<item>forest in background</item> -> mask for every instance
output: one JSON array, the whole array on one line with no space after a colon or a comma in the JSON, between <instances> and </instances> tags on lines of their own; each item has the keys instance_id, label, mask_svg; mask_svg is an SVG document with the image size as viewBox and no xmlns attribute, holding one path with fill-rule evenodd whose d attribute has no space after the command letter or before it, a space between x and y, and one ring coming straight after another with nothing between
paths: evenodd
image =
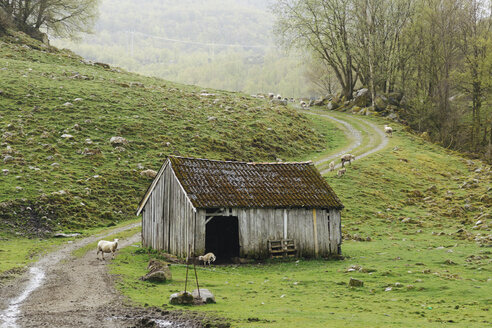
<instances>
[{"instance_id":1,"label":"forest in background","mask_svg":"<svg viewBox=\"0 0 492 328\"><path fill-rule=\"evenodd\" d=\"M145 0L136 2L128 0L103 0L100 5L100 14L94 28L94 34L85 35L76 42L65 39L56 39L52 42L55 46L70 48L87 59L106 62L142 74L159 77L169 80L211 88L245 92L253 94L260 92L274 92L290 97L313 96L321 94L315 84L311 85L307 81L306 52L285 52L276 47L272 31L275 20L268 1L254 0L221 0L189 1L167 0L163 1Z\"/></svg>"}]
</instances>

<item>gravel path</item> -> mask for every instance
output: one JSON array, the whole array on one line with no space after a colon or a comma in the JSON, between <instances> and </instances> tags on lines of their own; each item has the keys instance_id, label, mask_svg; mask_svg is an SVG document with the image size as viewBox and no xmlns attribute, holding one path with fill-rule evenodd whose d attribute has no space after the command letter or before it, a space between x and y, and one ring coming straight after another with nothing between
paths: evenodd
<instances>
[{"instance_id":1,"label":"gravel path","mask_svg":"<svg viewBox=\"0 0 492 328\"><path fill-rule=\"evenodd\" d=\"M338 159L344 154L351 153L356 155L356 160L358 160L383 149L388 143L388 139L385 134L383 128L379 127L368 120L352 116L347 115L343 119L327 113L322 113L303 111L305 114L314 115L327 118L343 125L346 128L344 132L346 136L350 141L349 145L341 150L334 154L331 154L315 162L316 165L319 166L330 161L335 160L335 169L339 168L341 164ZM363 139L361 132L349 123L355 120L370 137L369 144L373 146L368 150L361 153L357 151L357 148L362 147ZM323 175L331 171L327 168L322 170L319 172Z\"/></svg>"},{"instance_id":2,"label":"gravel path","mask_svg":"<svg viewBox=\"0 0 492 328\"><path fill-rule=\"evenodd\" d=\"M24 275L0 289L0 325L5 328L22 327L123 327L118 323L105 319L95 313L100 312L102 316L107 315L107 311L98 311L103 308L112 308L116 305L121 305L121 298L114 290L110 275L106 274L106 265L111 256L105 255L108 260L104 261L96 259L96 251L91 251L81 258L76 258L71 255L73 251L115 233L121 232L139 226L140 222L114 229L109 233L96 235L71 242L68 242L57 250L46 255L30 267ZM124 247L139 241L140 233L121 241L119 247Z\"/></svg>"}]
</instances>

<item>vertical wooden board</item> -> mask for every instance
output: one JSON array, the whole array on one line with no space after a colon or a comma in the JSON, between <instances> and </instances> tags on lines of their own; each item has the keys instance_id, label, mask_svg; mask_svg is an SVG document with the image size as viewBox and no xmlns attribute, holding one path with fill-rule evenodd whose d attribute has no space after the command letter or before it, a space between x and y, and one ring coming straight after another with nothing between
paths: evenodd
<instances>
[{"instance_id":1,"label":"vertical wooden board","mask_svg":"<svg viewBox=\"0 0 492 328\"><path fill-rule=\"evenodd\" d=\"M155 225L156 229L154 237L155 237L155 244L154 249L158 249L159 245L160 224L159 207L160 202L158 198L159 198L160 192L160 186L158 183L154 191L154 211Z\"/></svg>"},{"instance_id":2,"label":"vertical wooden board","mask_svg":"<svg viewBox=\"0 0 492 328\"><path fill-rule=\"evenodd\" d=\"M259 249L259 242L261 226L261 220L256 214L256 210L254 209L249 209L248 211L249 219L250 219L252 223L253 233L253 238L251 239L253 252L255 257L258 257Z\"/></svg>"},{"instance_id":3,"label":"vertical wooden board","mask_svg":"<svg viewBox=\"0 0 492 328\"><path fill-rule=\"evenodd\" d=\"M147 204L146 204L144 209L142 212L142 246L144 247L148 247L147 242L147 223L148 219L147 217L148 215L146 210L147 206Z\"/></svg>"},{"instance_id":4,"label":"vertical wooden board","mask_svg":"<svg viewBox=\"0 0 492 328\"><path fill-rule=\"evenodd\" d=\"M304 238L306 242L305 252L307 256L311 257L315 255L314 248L314 241L315 241L313 233L314 233L313 226L313 213L312 209L305 209L303 212L304 220L305 224L304 225Z\"/></svg>"},{"instance_id":5,"label":"vertical wooden board","mask_svg":"<svg viewBox=\"0 0 492 328\"><path fill-rule=\"evenodd\" d=\"M335 226L336 218L336 213L332 210L330 210L330 252L335 254L337 246L336 239L335 234L336 236L336 230Z\"/></svg>"},{"instance_id":6,"label":"vertical wooden board","mask_svg":"<svg viewBox=\"0 0 492 328\"><path fill-rule=\"evenodd\" d=\"M163 196L162 200L163 210L163 221L162 219L163 224L162 243L162 249L166 251L167 251L168 240L169 230L168 231L169 225L169 216L169 209L168 207L169 203L168 199L169 195L168 188L168 182L165 175L165 171L161 176L161 178L163 182Z\"/></svg>"},{"instance_id":7,"label":"vertical wooden board","mask_svg":"<svg viewBox=\"0 0 492 328\"><path fill-rule=\"evenodd\" d=\"M323 256L327 256L330 252L330 249L328 243L329 239L328 232L328 212L324 209L319 211L321 215L318 228L320 243L320 254L323 254Z\"/></svg>"},{"instance_id":8,"label":"vertical wooden board","mask_svg":"<svg viewBox=\"0 0 492 328\"><path fill-rule=\"evenodd\" d=\"M244 209L244 215L245 219L248 223L249 228L248 249L248 254L250 254L250 256L254 257L255 253L255 229L256 221L255 223L253 216L252 218L250 214L251 210L249 209Z\"/></svg>"},{"instance_id":9,"label":"vertical wooden board","mask_svg":"<svg viewBox=\"0 0 492 328\"><path fill-rule=\"evenodd\" d=\"M245 241L248 233L248 229L247 224L246 224L242 215L242 211L239 209L234 208L233 211L233 216L237 216L238 220L238 230L239 236L238 236L240 248L240 256L243 257L245 256Z\"/></svg>"},{"instance_id":10,"label":"vertical wooden board","mask_svg":"<svg viewBox=\"0 0 492 328\"><path fill-rule=\"evenodd\" d=\"M267 221L268 219L266 215L268 214L268 213L261 209L257 209L256 208L255 213L259 220L259 225L258 244L258 248L257 253L261 258L261 256L264 246L265 241L268 235L267 236L268 228Z\"/></svg>"},{"instance_id":11,"label":"vertical wooden board","mask_svg":"<svg viewBox=\"0 0 492 328\"><path fill-rule=\"evenodd\" d=\"M249 219L248 221L247 213L245 209L238 209L238 221L239 219L243 226L242 231L243 236L242 237L242 256L246 256L250 253L251 249L251 240L252 236L251 227L251 223Z\"/></svg>"},{"instance_id":12,"label":"vertical wooden board","mask_svg":"<svg viewBox=\"0 0 492 328\"><path fill-rule=\"evenodd\" d=\"M342 242L341 220L341 212L338 210L333 210L336 215L336 223L335 221L336 229L336 238L337 248L336 253L338 253L338 246L340 246Z\"/></svg>"},{"instance_id":13,"label":"vertical wooden board","mask_svg":"<svg viewBox=\"0 0 492 328\"><path fill-rule=\"evenodd\" d=\"M170 216L169 221L170 219L170 225L169 230L170 228L169 252L172 254L176 254L175 251L175 244L174 246L176 233L175 228L175 202L174 179L169 179L170 185Z\"/></svg>"},{"instance_id":14,"label":"vertical wooden board","mask_svg":"<svg viewBox=\"0 0 492 328\"><path fill-rule=\"evenodd\" d=\"M206 231L205 220L205 210L201 209L197 211L197 219L196 217L197 226L196 231L197 229L197 254L204 254L205 252L205 235Z\"/></svg>"},{"instance_id":15,"label":"vertical wooden board","mask_svg":"<svg viewBox=\"0 0 492 328\"><path fill-rule=\"evenodd\" d=\"M325 255L324 250L323 243L324 245L324 225L323 227L324 219L324 210L322 209L318 209L316 210L317 214L317 219L316 223L317 237L318 245L317 243L318 251L318 255L321 256Z\"/></svg>"}]
</instances>

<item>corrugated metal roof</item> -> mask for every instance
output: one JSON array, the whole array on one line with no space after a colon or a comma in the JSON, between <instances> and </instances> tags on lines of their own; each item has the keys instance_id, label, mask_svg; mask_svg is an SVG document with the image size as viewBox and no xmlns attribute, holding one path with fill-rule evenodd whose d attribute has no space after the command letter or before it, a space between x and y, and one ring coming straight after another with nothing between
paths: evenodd
<instances>
[{"instance_id":1,"label":"corrugated metal roof","mask_svg":"<svg viewBox=\"0 0 492 328\"><path fill-rule=\"evenodd\" d=\"M334 192L316 168L312 162L290 163L253 163L187 158L176 156L170 156L169 159L176 176L193 204L197 208L234 207L284 207L336 208L341 209L343 205Z\"/></svg>"}]
</instances>

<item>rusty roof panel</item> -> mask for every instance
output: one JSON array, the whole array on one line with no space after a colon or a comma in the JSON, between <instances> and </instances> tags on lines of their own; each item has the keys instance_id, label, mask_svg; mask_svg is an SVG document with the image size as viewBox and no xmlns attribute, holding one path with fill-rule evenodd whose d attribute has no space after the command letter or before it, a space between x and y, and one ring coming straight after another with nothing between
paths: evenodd
<instances>
[{"instance_id":1,"label":"rusty roof panel","mask_svg":"<svg viewBox=\"0 0 492 328\"><path fill-rule=\"evenodd\" d=\"M333 208L342 209L343 205L329 185L311 162L283 163L254 163L210 160L170 156L169 158L171 165L177 177L193 204L197 208L234 207L298 207L321 208Z\"/></svg>"}]
</instances>

